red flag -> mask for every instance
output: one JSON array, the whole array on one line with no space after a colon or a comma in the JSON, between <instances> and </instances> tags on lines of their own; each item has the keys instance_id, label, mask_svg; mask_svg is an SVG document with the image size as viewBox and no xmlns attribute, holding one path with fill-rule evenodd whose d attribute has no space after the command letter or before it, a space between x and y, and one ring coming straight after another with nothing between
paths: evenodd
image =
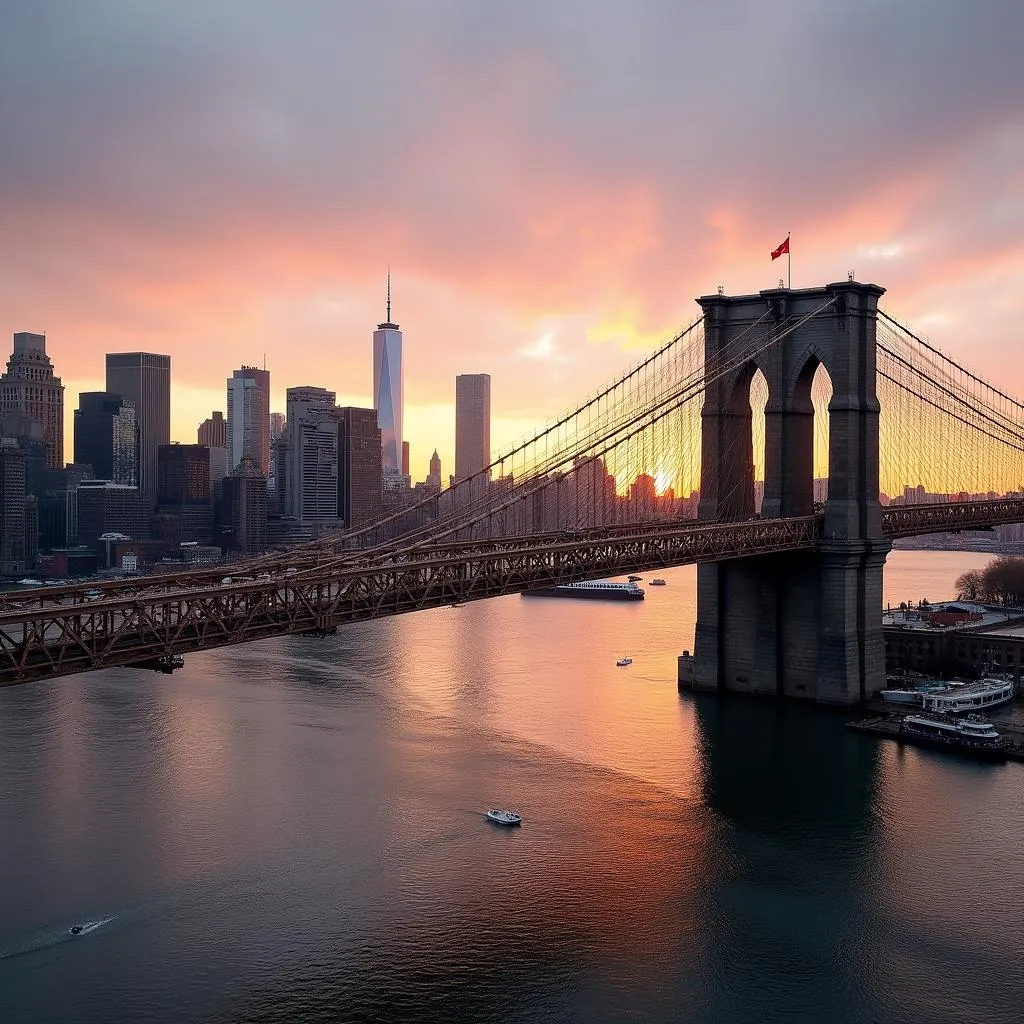
<instances>
[{"instance_id":1,"label":"red flag","mask_svg":"<svg viewBox=\"0 0 1024 1024\"><path fill-rule=\"evenodd\" d=\"M788 254L790 251L790 239L787 234L787 238L775 249L771 253L771 259L772 261L784 254Z\"/></svg>"}]
</instances>

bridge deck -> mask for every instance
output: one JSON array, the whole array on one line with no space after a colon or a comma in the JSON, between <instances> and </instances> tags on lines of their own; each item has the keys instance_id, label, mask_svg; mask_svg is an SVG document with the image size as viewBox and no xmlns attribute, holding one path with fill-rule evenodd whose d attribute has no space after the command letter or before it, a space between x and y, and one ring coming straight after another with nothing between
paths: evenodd
<instances>
[{"instance_id":1,"label":"bridge deck","mask_svg":"<svg viewBox=\"0 0 1024 1024\"><path fill-rule=\"evenodd\" d=\"M200 573L43 588L6 594L0 599L0 685L123 665L281 635L327 629L343 623L529 590L535 587L660 569L678 565L813 549L822 538L824 515L783 519L756 519L740 523L659 523L520 538L488 539L349 553L342 557L305 555L288 565L287 554L274 563L263 560ZM883 511L883 529L892 538L1024 521L1024 500L890 507ZM86 589L101 592L95 600L86 599ZM259 578L239 577L249 567ZM231 583L222 582L224 571L231 571Z\"/></svg>"}]
</instances>

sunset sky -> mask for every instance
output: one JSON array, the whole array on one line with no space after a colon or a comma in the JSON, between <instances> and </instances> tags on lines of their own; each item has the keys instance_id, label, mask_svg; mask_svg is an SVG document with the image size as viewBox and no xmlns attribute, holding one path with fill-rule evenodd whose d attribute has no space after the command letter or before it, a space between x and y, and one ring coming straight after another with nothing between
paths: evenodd
<instances>
[{"instance_id":1,"label":"sunset sky","mask_svg":"<svg viewBox=\"0 0 1024 1024\"><path fill-rule=\"evenodd\" d=\"M371 404L371 332L384 315L384 274L393 268L393 314L406 336L406 426L414 479L423 479L434 446L453 470L455 374L491 372L494 453L626 366L638 352L695 319L694 297L722 285L732 294L774 286L786 267L768 254L792 230L794 287L856 277L886 286L885 309L1015 394L1024 394L1020 347L1024 270L1024 6L1018 2L718 2L574 0L517 3L212 0L5 0L0 7L0 251L0 334L24 330L47 333L49 353L65 385L67 437L79 391L102 389L105 351L148 350L172 355L172 438L194 442L197 422L225 404L225 379L237 365L267 361L279 410L288 386L315 384L335 389L342 404Z\"/></svg>"}]
</instances>

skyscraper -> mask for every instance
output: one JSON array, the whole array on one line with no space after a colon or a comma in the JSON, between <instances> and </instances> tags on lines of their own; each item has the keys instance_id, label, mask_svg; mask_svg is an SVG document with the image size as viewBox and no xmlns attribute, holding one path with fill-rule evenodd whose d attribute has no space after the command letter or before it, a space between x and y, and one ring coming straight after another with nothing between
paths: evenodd
<instances>
[{"instance_id":1,"label":"skyscraper","mask_svg":"<svg viewBox=\"0 0 1024 1024\"><path fill-rule=\"evenodd\" d=\"M167 444L159 446L158 461L157 513L153 518L153 529L157 539L178 543L187 540L207 541L212 536L213 514L210 462L210 448L198 445Z\"/></svg>"},{"instance_id":2,"label":"skyscraper","mask_svg":"<svg viewBox=\"0 0 1024 1024\"><path fill-rule=\"evenodd\" d=\"M0 376L0 413L22 413L41 426L46 449L46 469L63 469L63 386L59 377L55 377L50 360L45 351L45 336L24 332L14 333L13 352L7 364L7 371Z\"/></svg>"},{"instance_id":3,"label":"skyscraper","mask_svg":"<svg viewBox=\"0 0 1024 1024\"><path fill-rule=\"evenodd\" d=\"M373 335L373 394L381 435L383 459L383 472L385 476L401 477L402 472L403 413L404 409L403 338L398 325L391 322L390 273L387 288L387 312L386 321L379 324Z\"/></svg>"},{"instance_id":4,"label":"skyscraper","mask_svg":"<svg viewBox=\"0 0 1024 1024\"><path fill-rule=\"evenodd\" d=\"M286 516L303 519L303 480L302 435L306 414L323 407L334 407L336 393L316 386L301 386L287 389L285 434L278 442L276 450L276 481L279 494L278 505Z\"/></svg>"},{"instance_id":5,"label":"skyscraper","mask_svg":"<svg viewBox=\"0 0 1024 1024\"><path fill-rule=\"evenodd\" d=\"M462 480L483 470L491 463L490 436L490 376L486 374L464 374L456 377L456 429L455 480Z\"/></svg>"},{"instance_id":6,"label":"skyscraper","mask_svg":"<svg viewBox=\"0 0 1024 1024\"><path fill-rule=\"evenodd\" d=\"M232 470L239 464L244 456L252 458L265 478L269 472L270 444L270 375L269 371L243 365L227 381L227 411L229 461Z\"/></svg>"},{"instance_id":7,"label":"skyscraper","mask_svg":"<svg viewBox=\"0 0 1024 1024\"><path fill-rule=\"evenodd\" d=\"M381 431L377 424L375 410L352 407L340 408L339 440L338 515L349 530L372 522L380 517L383 511L381 445Z\"/></svg>"},{"instance_id":8,"label":"skyscraper","mask_svg":"<svg viewBox=\"0 0 1024 1024\"><path fill-rule=\"evenodd\" d=\"M146 505L151 506L156 499L159 445L170 443L170 383L171 361L169 356L142 352L127 353L107 353L106 358L106 391L121 396L134 404L139 432L139 489Z\"/></svg>"},{"instance_id":9,"label":"skyscraper","mask_svg":"<svg viewBox=\"0 0 1024 1024\"><path fill-rule=\"evenodd\" d=\"M244 456L224 481L224 492L222 502L224 508L223 521L226 526L230 525L230 544L232 548L250 554L262 553L267 548L267 481L252 458Z\"/></svg>"},{"instance_id":10,"label":"skyscraper","mask_svg":"<svg viewBox=\"0 0 1024 1024\"><path fill-rule=\"evenodd\" d=\"M228 448L227 422L222 411L213 411L211 415L199 425L197 432L197 443L212 448Z\"/></svg>"},{"instance_id":11,"label":"skyscraper","mask_svg":"<svg viewBox=\"0 0 1024 1024\"><path fill-rule=\"evenodd\" d=\"M0 574L6 575L26 571L26 549L26 478L25 473L26 457L13 439L3 438L0 442Z\"/></svg>"},{"instance_id":12,"label":"skyscraper","mask_svg":"<svg viewBox=\"0 0 1024 1024\"><path fill-rule=\"evenodd\" d=\"M132 403L118 395L105 392L80 393L78 409L74 411L74 463L91 465L95 478L131 486L138 486L139 443L136 411Z\"/></svg>"},{"instance_id":13,"label":"skyscraper","mask_svg":"<svg viewBox=\"0 0 1024 1024\"><path fill-rule=\"evenodd\" d=\"M429 462L429 472L425 482L431 487L440 490L441 486L441 461L436 448Z\"/></svg>"}]
</instances>

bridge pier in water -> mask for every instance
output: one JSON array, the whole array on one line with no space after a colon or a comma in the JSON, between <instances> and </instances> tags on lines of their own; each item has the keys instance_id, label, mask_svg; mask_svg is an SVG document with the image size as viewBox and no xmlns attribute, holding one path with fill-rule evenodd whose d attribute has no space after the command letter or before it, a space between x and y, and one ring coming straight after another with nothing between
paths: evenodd
<instances>
[{"instance_id":1,"label":"bridge pier in water","mask_svg":"<svg viewBox=\"0 0 1024 1024\"><path fill-rule=\"evenodd\" d=\"M813 515L813 457L814 415L810 384L820 364L831 377L829 479L822 540L816 551L753 557L698 565L697 620L693 673L694 689L793 697L840 705L856 704L884 685L885 665L881 620L883 567L890 545L883 533L879 500L879 404L876 391L876 316L881 287L849 281L806 290L773 289L742 296L708 295L698 300L704 311L706 396L702 414L702 457L699 519L740 522L754 516L754 472L750 381L760 368L770 390L765 412L765 474L762 517Z\"/></svg>"}]
</instances>

